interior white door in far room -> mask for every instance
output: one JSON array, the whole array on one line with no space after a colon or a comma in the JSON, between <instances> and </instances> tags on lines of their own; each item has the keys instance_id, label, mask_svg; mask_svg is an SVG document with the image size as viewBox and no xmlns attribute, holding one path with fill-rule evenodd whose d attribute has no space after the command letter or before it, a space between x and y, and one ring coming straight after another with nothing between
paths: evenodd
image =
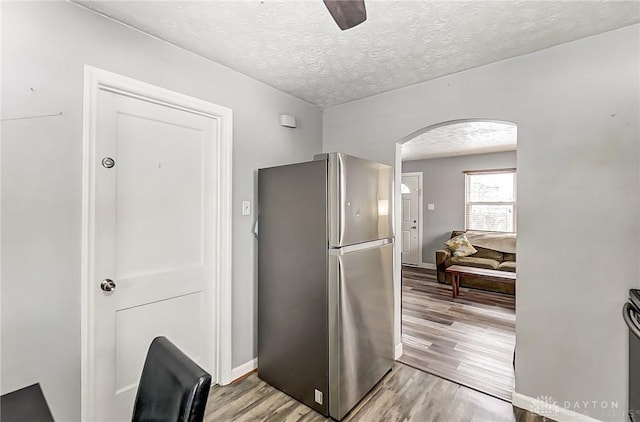
<instances>
[{"instance_id":1,"label":"interior white door in far room","mask_svg":"<svg viewBox=\"0 0 640 422\"><path fill-rule=\"evenodd\" d=\"M403 174L401 187L402 205L402 263L406 265L418 266L421 261L419 243L419 230L420 220L419 212L420 208L419 204L420 196L420 176L417 174Z\"/></svg>"},{"instance_id":2,"label":"interior white door in far room","mask_svg":"<svg viewBox=\"0 0 640 422\"><path fill-rule=\"evenodd\" d=\"M95 156L95 218L90 229L94 231L93 271L88 284L93 298L93 373L90 389L93 393L91 420L123 421L131 418L133 403L147 350L154 336L164 335L214 376L214 336L212 287L215 227L213 223L216 167L213 153L218 131L218 120L200 114L162 104L99 89L97 101Z\"/></svg>"}]
</instances>

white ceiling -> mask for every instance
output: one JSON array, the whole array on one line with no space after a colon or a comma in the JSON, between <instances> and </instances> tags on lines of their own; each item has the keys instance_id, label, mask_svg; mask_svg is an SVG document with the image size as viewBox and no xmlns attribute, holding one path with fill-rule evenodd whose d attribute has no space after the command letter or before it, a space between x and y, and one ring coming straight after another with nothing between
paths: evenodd
<instances>
[{"instance_id":1,"label":"white ceiling","mask_svg":"<svg viewBox=\"0 0 640 422\"><path fill-rule=\"evenodd\" d=\"M513 123L485 121L468 121L449 124L437 127L418 135L404 143L401 148L402 161L418 160L433 158L516 150L517 144L517 126Z\"/></svg>"},{"instance_id":2,"label":"white ceiling","mask_svg":"<svg viewBox=\"0 0 640 422\"><path fill-rule=\"evenodd\" d=\"M229 67L321 107L328 107L552 46L639 22L640 3L636 1L533 1L529 0L479 1L366 1L368 21L343 33L333 21L321 0L291 1L99 1L77 0L82 5Z\"/></svg>"}]
</instances>

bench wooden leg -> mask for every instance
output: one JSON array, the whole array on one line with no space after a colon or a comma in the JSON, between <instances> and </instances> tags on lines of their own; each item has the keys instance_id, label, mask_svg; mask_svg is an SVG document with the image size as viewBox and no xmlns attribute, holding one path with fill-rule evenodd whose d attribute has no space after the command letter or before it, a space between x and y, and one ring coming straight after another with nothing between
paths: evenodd
<instances>
[{"instance_id":1,"label":"bench wooden leg","mask_svg":"<svg viewBox=\"0 0 640 422\"><path fill-rule=\"evenodd\" d=\"M458 275L454 273L453 275L452 273L452 298L455 298L459 292L458 291L459 276Z\"/></svg>"}]
</instances>

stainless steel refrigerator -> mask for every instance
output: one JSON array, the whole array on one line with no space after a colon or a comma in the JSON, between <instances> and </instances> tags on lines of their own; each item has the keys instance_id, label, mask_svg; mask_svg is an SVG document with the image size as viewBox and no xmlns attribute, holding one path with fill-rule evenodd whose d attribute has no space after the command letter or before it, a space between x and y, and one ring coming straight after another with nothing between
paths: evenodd
<instances>
[{"instance_id":1,"label":"stainless steel refrigerator","mask_svg":"<svg viewBox=\"0 0 640 422\"><path fill-rule=\"evenodd\" d=\"M338 153L317 155L315 161L262 169L258 172L258 377L321 413L341 420L391 368L394 361L393 318L393 167Z\"/></svg>"}]
</instances>

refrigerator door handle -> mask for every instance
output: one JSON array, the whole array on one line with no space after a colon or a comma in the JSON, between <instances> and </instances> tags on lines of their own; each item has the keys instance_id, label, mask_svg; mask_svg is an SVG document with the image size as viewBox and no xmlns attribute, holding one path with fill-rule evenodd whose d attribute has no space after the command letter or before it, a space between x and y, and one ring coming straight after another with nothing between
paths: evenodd
<instances>
[{"instance_id":1,"label":"refrigerator door handle","mask_svg":"<svg viewBox=\"0 0 640 422\"><path fill-rule=\"evenodd\" d=\"M623 317L626 324L630 330L636 337L640 339L640 327L637 321L632 314L636 314L631 304L627 302L623 307Z\"/></svg>"},{"instance_id":2,"label":"refrigerator door handle","mask_svg":"<svg viewBox=\"0 0 640 422\"><path fill-rule=\"evenodd\" d=\"M331 255L344 255L344 254L358 251L372 248L376 248L385 245L393 243L393 238L387 238L378 240L361 243L335 248L331 248L329 251Z\"/></svg>"}]
</instances>

